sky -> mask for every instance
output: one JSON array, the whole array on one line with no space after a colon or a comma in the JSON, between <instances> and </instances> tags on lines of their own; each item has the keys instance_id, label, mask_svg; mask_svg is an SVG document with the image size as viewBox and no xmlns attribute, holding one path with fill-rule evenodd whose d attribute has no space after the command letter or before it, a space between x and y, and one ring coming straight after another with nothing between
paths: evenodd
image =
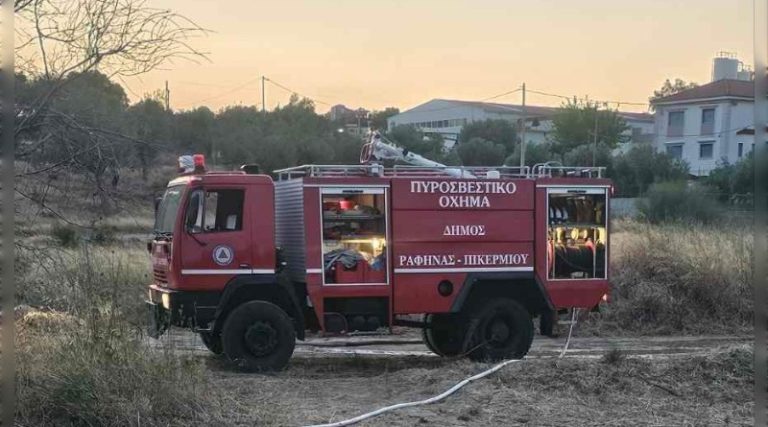
<instances>
[{"instance_id":1,"label":"sky","mask_svg":"<svg viewBox=\"0 0 768 427\"><path fill-rule=\"evenodd\" d=\"M710 78L712 58L720 51L734 52L748 65L753 60L753 0L526 0L282 0L276 1L148 0L148 6L173 9L211 32L190 42L208 54L208 59L196 62L178 60L148 74L123 80L133 101L168 84L172 109L190 109L203 104L215 110L231 104L254 105L261 103L261 75L314 100L320 113L335 104L376 109L394 106L404 110L434 98L482 100L516 89L524 82L529 90L594 99L644 103L666 78L707 83ZM286 104L291 93L268 83L266 90L267 108ZM531 105L560 105L561 99L528 92L526 102ZM520 92L497 98L494 102L520 104ZM624 104L620 110L644 111L647 107Z\"/></svg>"}]
</instances>

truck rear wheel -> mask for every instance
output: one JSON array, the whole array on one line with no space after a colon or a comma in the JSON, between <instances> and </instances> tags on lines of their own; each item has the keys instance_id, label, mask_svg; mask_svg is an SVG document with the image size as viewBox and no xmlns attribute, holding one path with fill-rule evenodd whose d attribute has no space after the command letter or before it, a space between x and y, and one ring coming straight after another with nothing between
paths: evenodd
<instances>
[{"instance_id":1,"label":"truck rear wheel","mask_svg":"<svg viewBox=\"0 0 768 427\"><path fill-rule=\"evenodd\" d=\"M438 355L444 357L451 357L456 356L462 353L462 347L464 336L464 322L457 315L445 314L428 314L425 320L426 325L422 330L422 336L425 343L429 350Z\"/></svg>"},{"instance_id":2,"label":"truck rear wheel","mask_svg":"<svg viewBox=\"0 0 768 427\"><path fill-rule=\"evenodd\" d=\"M481 304L477 305L471 316L470 326L468 332L466 347L470 359L476 361L496 361L506 359L519 359L525 356L530 348L534 334L534 328L531 316L524 306L514 300L504 298L496 300L488 300Z\"/></svg>"},{"instance_id":3,"label":"truck rear wheel","mask_svg":"<svg viewBox=\"0 0 768 427\"><path fill-rule=\"evenodd\" d=\"M253 372L282 370L287 364L294 350L296 334L293 323L288 315L279 307L269 302L263 301L251 301L243 304L234 309L227 317L222 332L223 350L227 357L241 370Z\"/></svg>"},{"instance_id":4,"label":"truck rear wheel","mask_svg":"<svg viewBox=\"0 0 768 427\"><path fill-rule=\"evenodd\" d=\"M223 353L223 349L222 340L220 335L215 335L210 332L198 332L201 340L208 350L217 355L221 355Z\"/></svg>"}]
</instances>

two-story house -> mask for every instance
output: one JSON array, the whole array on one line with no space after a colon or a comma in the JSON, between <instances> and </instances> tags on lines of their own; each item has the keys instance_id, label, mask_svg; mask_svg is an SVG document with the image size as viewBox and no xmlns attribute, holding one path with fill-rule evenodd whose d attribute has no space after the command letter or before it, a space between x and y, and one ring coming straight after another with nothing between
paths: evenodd
<instances>
[{"instance_id":1,"label":"two-story house","mask_svg":"<svg viewBox=\"0 0 768 427\"><path fill-rule=\"evenodd\" d=\"M725 162L734 164L753 149L753 136L743 131L753 124L754 81L723 79L651 101L655 111L656 148L688 163L691 175L698 176L707 176L712 169Z\"/></svg>"}]
</instances>

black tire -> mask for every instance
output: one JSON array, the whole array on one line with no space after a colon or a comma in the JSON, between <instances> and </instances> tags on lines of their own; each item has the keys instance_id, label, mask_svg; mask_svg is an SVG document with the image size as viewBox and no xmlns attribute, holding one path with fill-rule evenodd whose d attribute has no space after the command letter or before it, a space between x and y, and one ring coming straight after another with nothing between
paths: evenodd
<instances>
[{"instance_id":1,"label":"black tire","mask_svg":"<svg viewBox=\"0 0 768 427\"><path fill-rule=\"evenodd\" d=\"M465 344L465 349L470 359L476 361L497 361L507 359L520 359L526 355L532 343L534 334L534 328L531 315L524 306L512 299L501 298L496 300L487 300L480 304L474 305L475 309L471 313L471 319Z\"/></svg>"},{"instance_id":2,"label":"black tire","mask_svg":"<svg viewBox=\"0 0 768 427\"><path fill-rule=\"evenodd\" d=\"M203 343L209 351L217 355L221 355L223 352L223 347L222 340L220 335L215 335L210 332L200 331L199 335Z\"/></svg>"},{"instance_id":3,"label":"black tire","mask_svg":"<svg viewBox=\"0 0 768 427\"><path fill-rule=\"evenodd\" d=\"M450 314L430 314L425 319L426 325L422 330L422 337L429 350L438 355L444 357L452 357L460 355L462 353L464 337L465 323L464 319L458 315Z\"/></svg>"},{"instance_id":4,"label":"black tire","mask_svg":"<svg viewBox=\"0 0 768 427\"><path fill-rule=\"evenodd\" d=\"M288 315L279 307L269 302L263 301L251 301L242 304L234 309L227 317L222 330L223 351L226 355L240 370L252 372L275 371L282 370L287 364L294 350L296 334L293 323Z\"/></svg>"}]
</instances>

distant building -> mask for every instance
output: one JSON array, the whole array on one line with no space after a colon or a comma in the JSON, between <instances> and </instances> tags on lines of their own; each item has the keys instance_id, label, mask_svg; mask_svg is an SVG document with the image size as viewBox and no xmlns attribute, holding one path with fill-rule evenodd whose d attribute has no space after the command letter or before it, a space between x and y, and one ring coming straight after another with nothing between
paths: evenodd
<instances>
[{"instance_id":1,"label":"distant building","mask_svg":"<svg viewBox=\"0 0 768 427\"><path fill-rule=\"evenodd\" d=\"M751 74L746 73L746 67L734 58L720 55L713 62L712 82L652 101L655 108L655 118L656 148L688 163L692 176L706 176L721 163L736 163L754 148L753 112L754 100L754 82L750 80ZM735 75L741 79L724 78Z\"/></svg>"},{"instance_id":2,"label":"distant building","mask_svg":"<svg viewBox=\"0 0 768 427\"><path fill-rule=\"evenodd\" d=\"M517 123L525 116L526 126L526 142L536 144L551 141L553 128L552 116L558 111L558 107L548 107L527 105L524 112L522 105L439 99L434 99L403 112L388 119L388 130L398 125L412 125L426 133L440 134L446 140L446 148L450 148L457 140L463 126L472 122L493 119L502 119ZM645 113L630 113L618 112L626 121L629 127L627 134L632 140L653 141L652 132L654 128L653 116Z\"/></svg>"},{"instance_id":3,"label":"distant building","mask_svg":"<svg viewBox=\"0 0 768 427\"><path fill-rule=\"evenodd\" d=\"M363 137L369 132L369 118L370 112L362 107L355 110L348 108L340 103L330 108L326 115L329 120L338 124L338 132L345 132L356 136Z\"/></svg>"}]
</instances>

